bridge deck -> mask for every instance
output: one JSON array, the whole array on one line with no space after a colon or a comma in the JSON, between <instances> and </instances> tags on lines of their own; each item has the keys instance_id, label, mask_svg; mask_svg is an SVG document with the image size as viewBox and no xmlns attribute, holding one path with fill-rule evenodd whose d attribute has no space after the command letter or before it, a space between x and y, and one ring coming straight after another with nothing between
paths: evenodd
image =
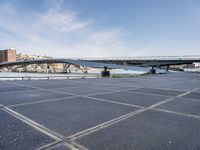
<instances>
[{"instance_id":1,"label":"bridge deck","mask_svg":"<svg viewBox=\"0 0 200 150\"><path fill-rule=\"evenodd\" d=\"M74 148L80 149L105 150L128 150L132 149L143 150L149 149L184 150L189 150L200 149L200 83L200 74L194 73L179 73L175 74L169 74L146 76L135 78L111 79L58 80L17 81L0 81L0 150L45 149L55 149L68 150Z\"/></svg>"}]
</instances>

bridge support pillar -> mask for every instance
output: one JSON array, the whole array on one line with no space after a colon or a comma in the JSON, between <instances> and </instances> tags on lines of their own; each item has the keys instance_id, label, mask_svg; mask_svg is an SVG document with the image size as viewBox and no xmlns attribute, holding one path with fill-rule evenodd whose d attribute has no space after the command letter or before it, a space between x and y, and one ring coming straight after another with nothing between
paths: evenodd
<instances>
[{"instance_id":1,"label":"bridge support pillar","mask_svg":"<svg viewBox=\"0 0 200 150\"><path fill-rule=\"evenodd\" d=\"M28 65L26 64L24 64L23 67L24 72L28 72Z\"/></svg>"},{"instance_id":2,"label":"bridge support pillar","mask_svg":"<svg viewBox=\"0 0 200 150\"><path fill-rule=\"evenodd\" d=\"M46 73L48 74L50 70L50 66L51 65L47 64Z\"/></svg>"},{"instance_id":3,"label":"bridge support pillar","mask_svg":"<svg viewBox=\"0 0 200 150\"><path fill-rule=\"evenodd\" d=\"M167 65L166 71L169 71L169 65Z\"/></svg>"},{"instance_id":4,"label":"bridge support pillar","mask_svg":"<svg viewBox=\"0 0 200 150\"><path fill-rule=\"evenodd\" d=\"M156 70L153 66L150 70L150 74L156 74Z\"/></svg>"},{"instance_id":5,"label":"bridge support pillar","mask_svg":"<svg viewBox=\"0 0 200 150\"><path fill-rule=\"evenodd\" d=\"M106 70L109 69L105 66L104 65L104 70L101 72L101 76L104 77L110 77L110 71Z\"/></svg>"},{"instance_id":6,"label":"bridge support pillar","mask_svg":"<svg viewBox=\"0 0 200 150\"><path fill-rule=\"evenodd\" d=\"M61 72L68 74L70 70L69 67L72 65L70 63L66 63L64 64L63 65L63 71Z\"/></svg>"}]
</instances>

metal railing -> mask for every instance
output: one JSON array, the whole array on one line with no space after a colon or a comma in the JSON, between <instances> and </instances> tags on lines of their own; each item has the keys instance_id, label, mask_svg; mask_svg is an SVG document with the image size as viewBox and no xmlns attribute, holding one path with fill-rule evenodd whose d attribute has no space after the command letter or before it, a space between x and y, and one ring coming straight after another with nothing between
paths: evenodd
<instances>
[{"instance_id":1,"label":"metal railing","mask_svg":"<svg viewBox=\"0 0 200 150\"><path fill-rule=\"evenodd\" d=\"M143 56L127 57L85 57L75 58L71 58L69 59L76 60L92 60L90 61L95 60L93 61L98 60L200 60L200 55L182 55L180 56Z\"/></svg>"}]
</instances>

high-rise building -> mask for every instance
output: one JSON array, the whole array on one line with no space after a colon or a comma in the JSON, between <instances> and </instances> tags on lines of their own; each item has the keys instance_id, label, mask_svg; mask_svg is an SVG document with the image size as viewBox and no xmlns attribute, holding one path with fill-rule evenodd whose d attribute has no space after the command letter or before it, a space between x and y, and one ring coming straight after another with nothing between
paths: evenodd
<instances>
[{"instance_id":1,"label":"high-rise building","mask_svg":"<svg viewBox=\"0 0 200 150\"><path fill-rule=\"evenodd\" d=\"M16 61L16 50L12 48L4 50L0 50L0 62L12 62Z\"/></svg>"}]
</instances>

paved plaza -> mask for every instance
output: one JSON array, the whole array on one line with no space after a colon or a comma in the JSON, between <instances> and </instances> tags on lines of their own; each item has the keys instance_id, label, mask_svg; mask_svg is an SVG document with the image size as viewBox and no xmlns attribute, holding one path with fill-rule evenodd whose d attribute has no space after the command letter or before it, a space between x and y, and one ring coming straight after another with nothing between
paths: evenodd
<instances>
[{"instance_id":1,"label":"paved plaza","mask_svg":"<svg viewBox=\"0 0 200 150\"><path fill-rule=\"evenodd\" d=\"M151 150L200 150L200 73L169 73L167 74L151 75L132 78L111 78L89 79L57 80L0 81L0 150L30 150L34 149L55 150Z\"/></svg>"}]
</instances>

